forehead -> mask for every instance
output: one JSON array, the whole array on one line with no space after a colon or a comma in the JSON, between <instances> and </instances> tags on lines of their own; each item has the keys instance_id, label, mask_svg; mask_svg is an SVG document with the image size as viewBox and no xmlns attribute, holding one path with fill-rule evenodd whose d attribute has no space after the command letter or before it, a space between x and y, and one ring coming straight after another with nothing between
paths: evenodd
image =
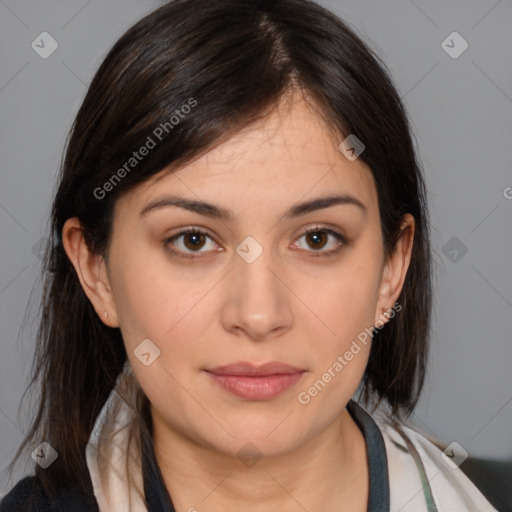
<instances>
[{"instance_id":1,"label":"forehead","mask_svg":"<svg viewBox=\"0 0 512 512\"><path fill-rule=\"evenodd\" d=\"M335 192L353 195L366 205L370 214L377 208L377 197L374 180L369 167L359 158L353 161L348 160L337 147L344 137L335 135L326 125L318 110L310 103L295 97L281 104L271 114L239 131L226 141L192 162L175 171L165 169L128 193L118 201L120 209L140 210L140 206L161 195L172 193L227 206L242 215L250 204L269 210L282 210L284 205Z\"/></svg>"}]
</instances>

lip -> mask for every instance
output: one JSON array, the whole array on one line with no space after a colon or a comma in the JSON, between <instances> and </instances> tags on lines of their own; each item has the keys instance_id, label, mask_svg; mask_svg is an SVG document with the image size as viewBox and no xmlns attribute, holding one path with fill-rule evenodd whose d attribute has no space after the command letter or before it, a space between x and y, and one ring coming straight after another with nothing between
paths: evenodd
<instances>
[{"instance_id":1,"label":"lip","mask_svg":"<svg viewBox=\"0 0 512 512\"><path fill-rule=\"evenodd\" d=\"M241 361L221 366L206 371L219 375L244 376L260 376L283 375L296 373L305 371L306 370L276 361L256 364L249 362Z\"/></svg>"},{"instance_id":2,"label":"lip","mask_svg":"<svg viewBox=\"0 0 512 512\"><path fill-rule=\"evenodd\" d=\"M299 381L306 370L295 367L284 363L276 362L271 362L260 364L255 364L248 362L237 362L230 364L217 367L206 371L210 378L225 390L237 396L251 400L268 400L277 396L294 385Z\"/></svg>"}]
</instances>

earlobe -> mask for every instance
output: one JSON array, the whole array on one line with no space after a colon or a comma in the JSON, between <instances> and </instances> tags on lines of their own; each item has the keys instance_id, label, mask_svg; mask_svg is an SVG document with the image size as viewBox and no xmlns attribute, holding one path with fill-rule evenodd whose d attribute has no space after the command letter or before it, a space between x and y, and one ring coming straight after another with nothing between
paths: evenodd
<instances>
[{"instance_id":1,"label":"earlobe","mask_svg":"<svg viewBox=\"0 0 512 512\"><path fill-rule=\"evenodd\" d=\"M91 302L101 320L109 327L119 327L112 290L107 272L105 261L103 257L91 251L87 245L83 235L83 230L80 222L78 218L74 217L67 220L63 226L62 235L62 240L65 251L69 259L74 267L83 290Z\"/></svg>"},{"instance_id":2,"label":"earlobe","mask_svg":"<svg viewBox=\"0 0 512 512\"><path fill-rule=\"evenodd\" d=\"M376 317L375 322L384 318L386 322L389 321L390 315L383 315L383 311L389 311L396 302L402 290L411 259L414 236L415 223L414 218L411 214L405 214L402 220L400 233L394 253L389 258L385 265L380 285L379 296L376 312Z\"/></svg>"}]
</instances>

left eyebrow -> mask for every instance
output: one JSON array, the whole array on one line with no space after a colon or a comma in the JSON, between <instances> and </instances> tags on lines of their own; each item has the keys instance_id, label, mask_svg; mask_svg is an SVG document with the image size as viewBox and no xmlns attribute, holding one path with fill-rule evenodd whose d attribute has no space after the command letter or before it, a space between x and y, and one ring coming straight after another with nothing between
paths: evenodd
<instances>
[{"instance_id":1,"label":"left eyebrow","mask_svg":"<svg viewBox=\"0 0 512 512\"><path fill-rule=\"evenodd\" d=\"M367 207L358 199L352 195L345 194L341 195L332 195L324 197L320 197L309 201L295 204L284 213L283 219L290 219L318 210L337 205L352 205L358 207L365 216L367 216Z\"/></svg>"},{"instance_id":2,"label":"left eyebrow","mask_svg":"<svg viewBox=\"0 0 512 512\"><path fill-rule=\"evenodd\" d=\"M185 209L208 217L222 219L228 221L234 221L234 215L233 211L206 202L189 199L184 197L174 196L165 196L151 202L143 208L139 214L141 218L151 211L167 207L173 206ZM306 202L297 203L284 212L283 216L283 220L295 218L315 211L337 205L352 205L358 207L365 216L367 216L367 207L360 200L353 196L348 194L332 195L316 198Z\"/></svg>"}]
</instances>

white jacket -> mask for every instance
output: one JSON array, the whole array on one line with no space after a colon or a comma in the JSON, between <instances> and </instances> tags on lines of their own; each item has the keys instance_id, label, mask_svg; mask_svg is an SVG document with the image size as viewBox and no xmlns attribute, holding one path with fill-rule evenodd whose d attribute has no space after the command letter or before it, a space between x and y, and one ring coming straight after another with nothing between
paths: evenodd
<instances>
[{"instance_id":1,"label":"white jacket","mask_svg":"<svg viewBox=\"0 0 512 512\"><path fill-rule=\"evenodd\" d=\"M389 481L390 512L497 512L458 467L452 468L442 456L441 450L425 437L404 424L392 425L383 412L369 413L356 402L355 407L374 431L379 430L383 438L386 452ZM114 389L98 417L86 450L86 457L96 498L101 512L147 512L140 492L143 486L140 459L137 455L139 435L130 435L134 417L133 406L129 408ZM134 397L135 383L134 377L127 362L125 370L118 379L118 385L125 387ZM129 474L136 486L128 486ZM373 471L380 478L385 475ZM381 510L378 502L379 512L389 512ZM368 421L368 415L374 422ZM385 468L385 463L381 458L381 462Z\"/></svg>"},{"instance_id":2,"label":"white jacket","mask_svg":"<svg viewBox=\"0 0 512 512\"><path fill-rule=\"evenodd\" d=\"M397 427L390 424L381 413L371 416L379 428L384 440L387 453L390 488L390 512L496 512L496 510L457 465L449 463L441 450L424 436L412 428L403 424ZM454 455L452 450L449 455Z\"/></svg>"}]
</instances>

